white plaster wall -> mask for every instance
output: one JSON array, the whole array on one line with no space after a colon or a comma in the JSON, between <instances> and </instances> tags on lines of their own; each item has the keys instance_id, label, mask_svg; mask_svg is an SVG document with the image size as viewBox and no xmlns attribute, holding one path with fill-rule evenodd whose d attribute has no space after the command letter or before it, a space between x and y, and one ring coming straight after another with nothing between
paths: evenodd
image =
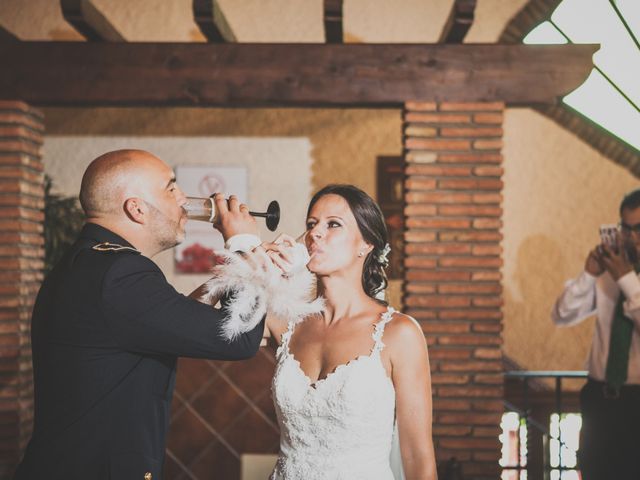
<instances>
[{"instance_id":1,"label":"white plaster wall","mask_svg":"<svg viewBox=\"0 0 640 480\"><path fill-rule=\"evenodd\" d=\"M343 7L343 29L346 42L387 43L437 43L454 1L452 0L344 0Z\"/></svg>"},{"instance_id":2,"label":"white plaster wall","mask_svg":"<svg viewBox=\"0 0 640 480\"><path fill-rule=\"evenodd\" d=\"M136 0L132 1L122 0L91 0L95 6L111 23L122 35L127 41L136 42L144 41L153 42L173 42L206 41L193 18L192 0Z\"/></svg>"},{"instance_id":3,"label":"white plaster wall","mask_svg":"<svg viewBox=\"0 0 640 480\"><path fill-rule=\"evenodd\" d=\"M219 0L220 7L230 27L238 41L245 42L273 42L320 43L324 42L323 0Z\"/></svg>"},{"instance_id":4,"label":"white plaster wall","mask_svg":"<svg viewBox=\"0 0 640 480\"><path fill-rule=\"evenodd\" d=\"M494 43L498 41L505 27L516 14L529 3L529 0L477 0L473 23L464 39L464 43Z\"/></svg>"},{"instance_id":5,"label":"white plaster wall","mask_svg":"<svg viewBox=\"0 0 640 480\"><path fill-rule=\"evenodd\" d=\"M69 196L78 195L82 175L90 161L105 152L123 148L136 148L150 151L174 168L179 165L209 165L246 166L248 171L249 206L261 211L272 200L278 200L282 210L281 222L276 232L269 232L260 219L262 239L270 239L283 232L294 235L303 232L307 205L311 195L311 144L307 138L256 138L132 137L46 136L44 147L44 158L45 172L52 177L56 192ZM187 294L207 279L207 275L191 275L175 274L173 266L173 251L169 250L153 258L177 290Z\"/></svg>"},{"instance_id":6,"label":"white plaster wall","mask_svg":"<svg viewBox=\"0 0 640 480\"><path fill-rule=\"evenodd\" d=\"M0 24L22 40L66 40L81 41L85 39L69 25L63 17L59 1L49 0L0 0Z\"/></svg>"}]
</instances>

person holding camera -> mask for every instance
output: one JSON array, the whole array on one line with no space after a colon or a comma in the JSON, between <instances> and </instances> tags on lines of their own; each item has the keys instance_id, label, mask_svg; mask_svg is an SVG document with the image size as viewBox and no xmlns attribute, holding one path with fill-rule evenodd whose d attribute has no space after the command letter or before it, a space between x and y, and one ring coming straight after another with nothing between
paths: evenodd
<instances>
[{"instance_id":1,"label":"person holding camera","mask_svg":"<svg viewBox=\"0 0 640 480\"><path fill-rule=\"evenodd\" d=\"M580 394L582 421L579 461L583 480L636 480L640 478L640 459L635 442L640 434L640 317L640 265L638 261L640 249L640 188L624 196L619 209L620 222L617 234L611 237L603 235L603 242L588 253L583 272L576 278L568 282L555 304L552 313L553 322L560 326L574 325L595 314L596 321L592 344L588 360L589 377Z\"/></svg>"}]
</instances>

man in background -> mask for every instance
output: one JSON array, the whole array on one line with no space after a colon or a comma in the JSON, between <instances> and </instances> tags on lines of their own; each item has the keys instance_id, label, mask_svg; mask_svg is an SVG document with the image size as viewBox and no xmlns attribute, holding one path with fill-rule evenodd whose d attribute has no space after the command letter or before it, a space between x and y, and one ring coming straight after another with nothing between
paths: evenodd
<instances>
[{"instance_id":1,"label":"man in background","mask_svg":"<svg viewBox=\"0 0 640 480\"><path fill-rule=\"evenodd\" d=\"M638 275L640 244L640 188L625 196L619 208L620 226L617 237L611 242L603 242L588 253L583 273L568 283L553 308L552 319L559 326L574 325L596 314L596 323L588 363L589 378L580 395L582 418L582 427L579 460L583 480L640 480L640 458L636 443L640 435L640 282Z\"/></svg>"}]
</instances>

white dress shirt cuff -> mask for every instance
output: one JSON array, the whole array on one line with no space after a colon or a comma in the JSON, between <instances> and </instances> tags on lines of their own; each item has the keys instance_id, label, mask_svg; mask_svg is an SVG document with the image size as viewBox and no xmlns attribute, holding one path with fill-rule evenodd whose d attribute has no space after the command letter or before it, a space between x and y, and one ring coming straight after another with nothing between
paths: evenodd
<instances>
[{"instance_id":1,"label":"white dress shirt cuff","mask_svg":"<svg viewBox=\"0 0 640 480\"><path fill-rule=\"evenodd\" d=\"M575 282L573 282L572 289L575 293L580 293L589 291L594 288L597 281L597 277L591 274L584 270L575 280Z\"/></svg>"},{"instance_id":2,"label":"white dress shirt cuff","mask_svg":"<svg viewBox=\"0 0 640 480\"><path fill-rule=\"evenodd\" d=\"M229 250L233 252L240 252L244 253L249 251L261 244L261 240L258 236L251 234L238 234L229 238L225 243L224 247Z\"/></svg>"}]
</instances>

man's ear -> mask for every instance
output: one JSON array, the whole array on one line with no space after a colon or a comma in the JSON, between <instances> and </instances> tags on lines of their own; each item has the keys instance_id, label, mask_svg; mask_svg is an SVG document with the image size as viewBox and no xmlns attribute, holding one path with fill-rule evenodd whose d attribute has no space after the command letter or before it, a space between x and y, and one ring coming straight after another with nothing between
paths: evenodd
<instances>
[{"instance_id":1,"label":"man's ear","mask_svg":"<svg viewBox=\"0 0 640 480\"><path fill-rule=\"evenodd\" d=\"M133 197L135 198L129 198L125 201L124 205L124 209L127 216L133 221L140 224L145 224L148 214L148 207L142 199Z\"/></svg>"}]
</instances>

